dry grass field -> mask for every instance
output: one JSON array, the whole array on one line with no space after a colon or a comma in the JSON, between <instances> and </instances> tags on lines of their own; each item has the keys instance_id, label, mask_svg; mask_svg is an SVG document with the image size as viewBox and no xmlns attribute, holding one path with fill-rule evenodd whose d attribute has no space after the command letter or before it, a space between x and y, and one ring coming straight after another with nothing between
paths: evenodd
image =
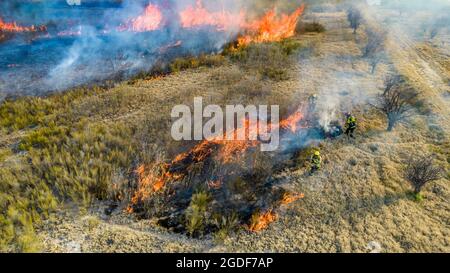
<instances>
[{"instance_id":1,"label":"dry grass field","mask_svg":"<svg viewBox=\"0 0 450 273\"><path fill-rule=\"evenodd\" d=\"M327 8L322 11L307 11L303 20L322 24L327 31L298 34L291 40L299 49L282 63L263 63L284 76L267 76L258 60L236 61L228 57L214 64L181 71L160 77L146 77L119 83L112 87L73 91L40 99L10 102L18 115L34 108L32 121L25 119L2 122L4 129L0 134L0 178L9 178L10 184L1 187L0 205L13 204L0 219L0 230L4 235L0 240L0 251L89 252L450 252L450 136L450 76L449 51L448 36L438 36L442 40L416 42L401 31L402 19L391 25L385 44L386 55L372 74L370 64L362 56L367 37L367 29L384 29L389 10L364 10L364 22L355 35L350 27L344 10ZM128 176L139 163L170 159L187 148L170 137L170 113L173 106L179 104L192 105L194 97L202 96L205 104L279 104L284 117L313 95L317 93L321 119L338 118L343 123L343 113L350 111L356 115L359 125L355 140L342 136L336 139L327 139L313 145L321 150L324 160L323 168L313 176L307 176L308 168L301 157L290 159L295 162L273 176L287 189L305 194L304 198L282 208L277 220L260 232L251 232L242 228L220 241L209 235L198 239L172 232L158 225L155 219L140 219L125 211L131 192L116 190L133 182ZM386 76L397 73L403 76L419 93L424 103L414 109L415 115L398 124L392 132L386 131L387 122L383 114L372 106L378 94L382 93ZM403 172L411 155L433 154L436 162L447 170L443 178L426 186L423 192L424 200L416 202L411 192L411 185L404 179ZM119 194L126 195L112 212L108 212L112 201ZM51 196L47 181L55 180L56 198ZM21 192L14 201L6 194L19 188ZM63 169L75 161L79 169ZM40 181L33 185L24 186L25 181ZM42 211L49 211L44 217L38 216ZM282 53L262 48L264 52Z\"/></svg>"}]
</instances>

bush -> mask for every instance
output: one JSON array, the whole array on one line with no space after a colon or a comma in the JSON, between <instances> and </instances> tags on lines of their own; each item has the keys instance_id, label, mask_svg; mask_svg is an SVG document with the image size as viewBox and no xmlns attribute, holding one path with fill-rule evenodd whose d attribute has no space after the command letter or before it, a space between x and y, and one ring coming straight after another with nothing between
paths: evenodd
<instances>
[{"instance_id":1,"label":"bush","mask_svg":"<svg viewBox=\"0 0 450 273\"><path fill-rule=\"evenodd\" d=\"M215 240L219 242L223 241L224 240L231 234L236 231L239 227L239 218L237 214L238 213L233 212L228 215L215 215L213 220L213 224L216 226L217 230L214 235Z\"/></svg>"},{"instance_id":2,"label":"bush","mask_svg":"<svg viewBox=\"0 0 450 273\"><path fill-rule=\"evenodd\" d=\"M308 22L299 21L299 22L296 27L296 32L300 34L305 33L310 33L312 32L321 33L326 31L325 26L317 22L308 23Z\"/></svg>"},{"instance_id":3,"label":"bush","mask_svg":"<svg viewBox=\"0 0 450 273\"><path fill-rule=\"evenodd\" d=\"M418 94L411 86L407 84L405 79L400 76L394 76L387 79L385 85L385 89L383 93L379 96L379 104L378 108L387 116L388 122L387 130L392 131L396 124L406 118L416 100Z\"/></svg>"},{"instance_id":4,"label":"bush","mask_svg":"<svg viewBox=\"0 0 450 273\"><path fill-rule=\"evenodd\" d=\"M203 234L204 229L206 220L206 215L209 202L210 198L207 192L202 191L195 194L191 197L191 201L189 206L186 210L185 214L186 222L186 229L189 235L194 236Z\"/></svg>"},{"instance_id":5,"label":"bush","mask_svg":"<svg viewBox=\"0 0 450 273\"><path fill-rule=\"evenodd\" d=\"M428 155L417 158L410 159L407 167L405 173L405 179L410 182L414 189L414 192L416 199L421 199L420 193L423 187L430 182L438 180L442 177L443 172L442 168L435 166L433 158Z\"/></svg>"}]
</instances>

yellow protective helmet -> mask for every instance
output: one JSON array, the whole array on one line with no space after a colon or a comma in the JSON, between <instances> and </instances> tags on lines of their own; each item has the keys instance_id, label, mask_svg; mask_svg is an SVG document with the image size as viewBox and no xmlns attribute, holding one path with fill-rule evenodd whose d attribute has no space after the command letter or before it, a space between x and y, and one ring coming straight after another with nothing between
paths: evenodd
<instances>
[{"instance_id":1,"label":"yellow protective helmet","mask_svg":"<svg viewBox=\"0 0 450 273\"><path fill-rule=\"evenodd\" d=\"M314 154L314 155L319 156L320 156L320 152L319 151L315 151Z\"/></svg>"}]
</instances>

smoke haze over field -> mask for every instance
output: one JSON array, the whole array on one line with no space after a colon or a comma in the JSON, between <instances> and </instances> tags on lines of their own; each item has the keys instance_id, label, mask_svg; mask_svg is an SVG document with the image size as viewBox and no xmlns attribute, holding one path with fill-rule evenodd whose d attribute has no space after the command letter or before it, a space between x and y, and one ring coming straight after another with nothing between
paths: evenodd
<instances>
[{"instance_id":1,"label":"smoke haze over field","mask_svg":"<svg viewBox=\"0 0 450 273\"><path fill-rule=\"evenodd\" d=\"M17 1L9 0L0 2L0 18L11 25L25 28L40 27L35 31L20 31L0 37L0 92L11 94L29 94L38 95L44 92L66 89L78 85L109 79L113 77L125 78L144 70L149 70L157 60L167 61L176 56L195 55L220 51L225 43L236 37L240 30L240 11L245 9L246 1L235 0L219 1L171 0L81 1L81 5L68 5L66 1ZM196 21L201 19L210 21L202 25ZM210 18L203 14L204 9L212 14ZM181 18L182 11L188 18ZM228 24L223 28L222 23Z\"/></svg>"}]
</instances>

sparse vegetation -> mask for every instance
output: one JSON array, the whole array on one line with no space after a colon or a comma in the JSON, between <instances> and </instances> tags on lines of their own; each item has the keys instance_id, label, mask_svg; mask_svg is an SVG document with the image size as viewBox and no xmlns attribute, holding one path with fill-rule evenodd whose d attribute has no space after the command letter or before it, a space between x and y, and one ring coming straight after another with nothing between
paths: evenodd
<instances>
[{"instance_id":1,"label":"sparse vegetation","mask_svg":"<svg viewBox=\"0 0 450 273\"><path fill-rule=\"evenodd\" d=\"M278 81L288 79L288 71L285 66L292 61L289 56L297 50L301 48L301 44L296 42L287 40L287 41L280 43L269 43L253 44L230 52L232 60L241 62L246 69L252 69L258 71L263 77Z\"/></svg>"}]
</instances>

